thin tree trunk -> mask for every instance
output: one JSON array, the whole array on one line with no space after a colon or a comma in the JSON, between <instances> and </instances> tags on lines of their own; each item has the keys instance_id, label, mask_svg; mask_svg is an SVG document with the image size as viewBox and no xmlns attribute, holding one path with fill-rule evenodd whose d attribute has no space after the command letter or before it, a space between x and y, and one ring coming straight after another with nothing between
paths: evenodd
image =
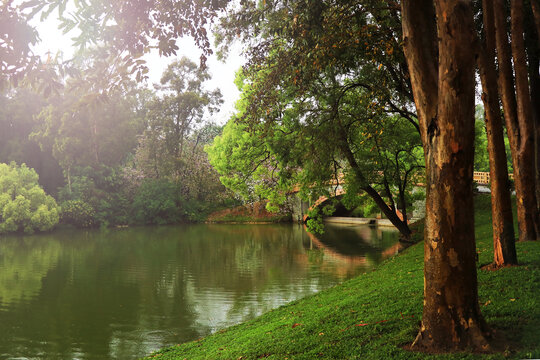
<instances>
[{"instance_id":1,"label":"thin tree trunk","mask_svg":"<svg viewBox=\"0 0 540 360\"><path fill-rule=\"evenodd\" d=\"M67 175L68 187L70 198L72 194L71 174L70 173L71 168L70 164L67 168Z\"/></svg>"},{"instance_id":2,"label":"thin tree trunk","mask_svg":"<svg viewBox=\"0 0 540 360\"><path fill-rule=\"evenodd\" d=\"M375 202L388 219L399 231L405 241L410 240L411 231L407 223L406 218L400 219L397 214L395 209L391 209L377 191L370 186L367 186L362 188Z\"/></svg>"},{"instance_id":3,"label":"thin tree trunk","mask_svg":"<svg viewBox=\"0 0 540 360\"><path fill-rule=\"evenodd\" d=\"M363 190L373 199L379 208L387 217L390 221L399 231L405 241L410 241L411 231L408 225L406 218L400 219L396 211L395 206L392 210L376 190L368 184L355 157L349 146L347 138L343 135L341 140L341 144L340 148L347 161L353 170L359 182L364 185L360 188ZM346 134L343 130L341 134Z\"/></svg>"},{"instance_id":4,"label":"thin tree trunk","mask_svg":"<svg viewBox=\"0 0 540 360\"><path fill-rule=\"evenodd\" d=\"M511 0L511 26L512 40L511 44L515 73L517 108L517 115L520 131L520 146L518 156L522 186L522 195L518 197L517 201L523 205L524 215L524 221L519 225L520 231L520 240L536 240L540 235L540 218L536 198L536 180L534 168L535 157L534 134L534 130L531 99L529 89L528 72L525 52L523 18L523 0Z\"/></svg>"},{"instance_id":5,"label":"thin tree trunk","mask_svg":"<svg viewBox=\"0 0 540 360\"><path fill-rule=\"evenodd\" d=\"M436 0L436 33L432 30L435 24L433 2L425 0L402 0L402 17L405 53L409 67L417 110L419 117L426 161L427 196L426 201L426 223L424 241L424 306L421 329L411 348L432 351L452 351L470 349L481 351L488 351L487 328L479 309L476 278L473 199L472 182L473 177L474 127L474 31L472 10L468 1L452 0ZM435 39L438 39L438 62L436 56ZM435 98L435 103L425 101L429 98Z\"/></svg>"},{"instance_id":6,"label":"thin tree trunk","mask_svg":"<svg viewBox=\"0 0 540 360\"><path fill-rule=\"evenodd\" d=\"M515 239L506 154L505 150L504 137L499 101L495 63L495 47L493 9L491 0L483 0L483 18L485 38L485 42L479 45L477 61L483 90L482 98L485 109L485 120L488 144L490 172L494 256L493 264L497 267L512 264L517 264L517 256L515 246Z\"/></svg>"},{"instance_id":7,"label":"thin tree trunk","mask_svg":"<svg viewBox=\"0 0 540 360\"><path fill-rule=\"evenodd\" d=\"M504 110L504 115L511 152L514 171L513 170L517 202L517 210L519 230L519 237L520 241L526 240L536 236L534 223L530 214L530 209L526 208L524 199L526 198L528 189L535 189L535 183L531 184L526 175L524 177L523 172L532 167L532 162L527 163L523 162L523 143L521 129L518 120L516 100L513 81L514 80L511 59L511 53L507 30L507 16L505 12L504 0L493 0L494 10L496 43L499 69L498 83L501 98Z\"/></svg>"}]
</instances>

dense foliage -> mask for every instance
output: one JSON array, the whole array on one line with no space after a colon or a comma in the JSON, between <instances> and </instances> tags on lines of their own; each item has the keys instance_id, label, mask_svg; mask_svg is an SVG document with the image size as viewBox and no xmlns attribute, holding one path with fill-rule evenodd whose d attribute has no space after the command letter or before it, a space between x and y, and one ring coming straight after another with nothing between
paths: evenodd
<instances>
[{"instance_id":1,"label":"dense foliage","mask_svg":"<svg viewBox=\"0 0 540 360\"><path fill-rule=\"evenodd\" d=\"M144 224L167 224L177 222L181 217L181 210L179 209L180 199L176 188L173 183L166 180L146 180L139 188L133 202L133 211L136 222Z\"/></svg>"},{"instance_id":2,"label":"dense foliage","mask_svg":"<svg viewBox=\"0 0 540 360\"><path fill-rule=\"evenodd\" d=\"M107 50L101 47L84 51L77 55L70 72L65 74L62 86L45 98L25 86L3 92L0 100L0 161L8 162L14 160L32 165L40 175L40 183L56 197L62 209L60 219L62 223L80 227L107 226L134 224L153 224L203 220L206 214L230 199L202 148L222 129L207 120L221 102L219 91L207 91L204 86L210 75L185 58L171 65L155 91L141 88L128 81L113 89L107 87L105 79L115 71L115 66L104 61ZM159 185L156 195L171 196L171 201L156 206L149 184ZM169 192L160 193L159 189L173 189L173 194Z\"/></svg>"},{"instance_id":3,"label":"dense foliage","mask_svg":"<svg viewBox=\"0 0 540 360\"><path fill-rule=\"evenodd\" d=\"M23 231L26 233L32 233L35 231L46 231L51 229L59 222L59 210L55 200L50 196L46 194L38 182L38 175L33 169L29 168L24 164L20 166L13 162L9 164L0 164L0 233Z\"/></svg>"},{"instance_id":4,"label":"dense foliage","mask_svg":"<svg viewBox=\"0 0 540 360\"><path fill-rule=\"evenodd\" d=\"M252 2L244 2L222 21L218 36L225 50L228 44L239 35L246 44L249 60L243 72L243 97L235 121L244 124L246 130L255 136L253 142L265 144L247 154L252 155L241 174L227 175L229 185L238 184L252 173L257 177L261 176L254 167L261 167L282 194L278 197L275 191L265 197L283 201L283 195L299 184L303 197L315 200L321 195L332 196L340 187L328 188L337 180L352 197L363 191L370 196L380 209L407 238L410 234L407 223L400 218L399 211L406 215L407 195L410 191L413 177L423 165L418 126L412 107L412 95L400 44L401 26L395 9L375 3L363 7L359 2L319 2L315 6L306 0L292 3L270 2L256 5ZM401 141L393 141L397 133Z\"/></svg>"}]
</instances>

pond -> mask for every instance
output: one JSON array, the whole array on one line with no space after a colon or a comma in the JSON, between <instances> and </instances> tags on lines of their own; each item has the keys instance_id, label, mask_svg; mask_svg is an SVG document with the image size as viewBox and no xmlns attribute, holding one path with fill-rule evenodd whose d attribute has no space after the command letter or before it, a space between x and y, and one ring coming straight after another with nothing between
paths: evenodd
<instances>
[{"instance_id":1,"label":"pond","mask_svg":"<svg viewBox=\"0 0 540 360\"><path fill-rule=\"evenodd\" d=\"M396 252L397 232L366 227L345 227L327 226L325 235L314 237L297 224L277 225L199 225L139 227L101 231L59 230L51 234L27 236L5 236L0 238L0 359L136 359L163 347L199 338L223 328L255 317L269 310L334 285L365 271Z\"/></svg>"}]
</instances>

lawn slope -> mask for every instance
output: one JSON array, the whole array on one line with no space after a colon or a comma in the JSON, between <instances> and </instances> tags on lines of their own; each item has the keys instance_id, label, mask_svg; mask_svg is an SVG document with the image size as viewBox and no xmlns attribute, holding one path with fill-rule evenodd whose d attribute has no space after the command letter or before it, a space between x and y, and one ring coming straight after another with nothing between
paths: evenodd
<instances>
[{"instance_id":1,"label":"lawn slope","mask_svg":"<svg viewBox=\"0 0 540 360\"><path fill-rule=\"evenodd\" d=\"M434 358L435 356L405 351L401 347L414 339L421 320L423 283L423 244L419 243L380 265L374 270L327 290L276 309L256 319L226 329L200 340L175 346L153 354L149 358L168 359L396 359ZM479 295L482 311L489 325L499 333L503 334L508 344L506 352L490 355L470 354L466 353L439 355L435 357L444 359L509 358L540 358L540 244L536 242L518 243L517 249L520 266L493 271L479 270ZM478 266L489 264L492 259L491 220L489 197L480 195L476 199L476 232L479 257Z\"/></svg>"}]
</instances>

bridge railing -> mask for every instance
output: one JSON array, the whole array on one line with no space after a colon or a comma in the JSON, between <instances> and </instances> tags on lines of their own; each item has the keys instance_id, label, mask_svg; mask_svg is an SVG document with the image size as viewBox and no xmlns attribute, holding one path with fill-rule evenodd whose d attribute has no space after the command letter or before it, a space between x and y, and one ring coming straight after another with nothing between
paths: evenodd
<instances>
[{"instance_id":1,"label":"bridge railing","mask_svg":"<svg viewBox=\"0 0 540 360\"><path fill-rule=\"evenodd\" d=\"M478 183L481 184L489 184L490 182L490 173L488 172L479 172L475 171L473 175L473 180Z\"/></svg>"},{"instance_id":2,"label":"bridge railing","mask_svg":"<svg viewBox=\"0 0 540 360\"><path fill-rule=\"evenodd\" d=\"M490 183L490 173L488 172L479 172L475 171L473 175L473 180L478 183L481 184L486 185ZM513 174L511 173L509 173L509 178L513 180Z\"/></svg>"}]
</instances>

